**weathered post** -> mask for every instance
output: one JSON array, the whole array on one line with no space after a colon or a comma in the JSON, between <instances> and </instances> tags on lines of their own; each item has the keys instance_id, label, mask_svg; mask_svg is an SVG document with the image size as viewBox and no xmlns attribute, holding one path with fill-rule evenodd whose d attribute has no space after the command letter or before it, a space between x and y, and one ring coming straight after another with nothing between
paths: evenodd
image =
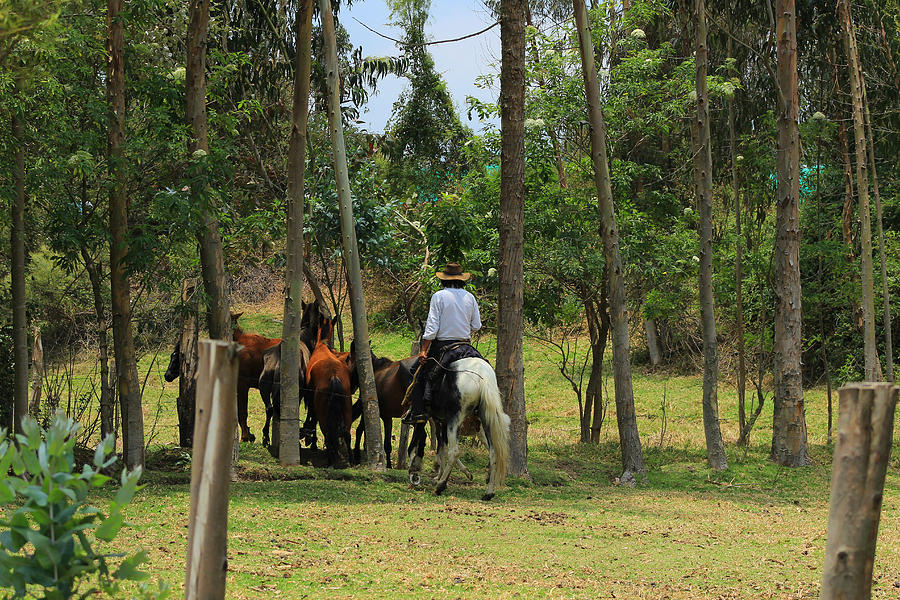
<instances>
[{"instance_id":1,"label":"weathered post","mask_svg":"<svg viewBox=\"0 0 900 600\"><path fill-rule=\"evenodd\" d=\"M199 366L191 482L191 497L185 589L185 600L225 598L225 579L227 567L227 518L230 475L232 467L233 438L236 425L236 392L239 344L215 340L202 340L199 345Z\"/></svg>"},{"instance_id":2,"label":"weathered post","mask_svg":"<svg viewBox=\"0 0 900 600\"><path fill-rule=\"evenodd\" d=\"M853 383L839 389L839 412L838 437L833 459L832 484L824 569L820 594L820 600L843 599L864 599L870 597L876 541L886 472L890 456L894 417L898 388L888 383Z\"/></svg>"},{"instance_id":3,"label":"weathered post","mask_svg":"<svg viewBox=\"0 0 900 600\"><path fill-rule=\"evenodd\" d=\"M28 414L37 420L40 416L40 408L42 393L42 386L44 374L44 353L43 349L41 331L39 327L35 326L33 330L32 363L32 391L29 405Z\"/></svg>"}]
</instances>

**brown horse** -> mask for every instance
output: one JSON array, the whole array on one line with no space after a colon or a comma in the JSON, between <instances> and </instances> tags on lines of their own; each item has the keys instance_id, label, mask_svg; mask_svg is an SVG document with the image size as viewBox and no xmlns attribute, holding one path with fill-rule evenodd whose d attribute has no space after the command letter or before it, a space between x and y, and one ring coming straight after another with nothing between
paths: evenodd
<instances>
[{"instance_id":1,"label":"brown horse","mask_svg":"<svg viewBox=\"0 0 900 600\"><path fill-rule=\"evenodd\" d=\"M329 346L336 320L321 315L319 322L319 329L316 346L307 365L306 384L312 395L312 407L323 434L330 465L340 468L346 467L350 453L350 428L352 424L352 395L356 388L355 365L352 353L335 353Z\"/></svg>"},{"instance_id":2,"label":"brown horse","mask_svg":"<svg viewBox=\"0 0 900 600\"><path fill-rule=\"evenodd\" d=\"M280 343L266 350L263 356L263 368L259 377L258 388L263 401L266 407L266 420L263 430L263 446L269 446L269 430L272 417L280 418L280 400L281 350L282 344ZM311 353L315 346L318 329L319 309L317 301L310 304L302 303L303 311L301 320L300 345L299 349L300 366L299 379L301 391L301 396L306 402L308 418L312 415L309 400L304 392L307 366Z\"/></svg>"},{"instance_id":3,"label":"brown horse","mask_svg":"<svg viewBox=\"0 0 900 600\"><path fill-rule=\"evenodd\" d=\"M264 369L266 351L281 343L281 338L267 338L257 334L247 333L236 323L243 313L231 313L231 320L234 325L233 340L242 346L239 356L239 366L237 386L237 404L238 420L241 430L241 442L255 442L255 437L251 432L247 423L248 411L248 395L251 388L259 389L260 379ZM170 357L170 362L165 375L166 381L172 381L179 376L180 345L177 343ZM303 303L304 319L310 320L314 306L316 315L318 311L317 303L307 304ZM264 397L267 413L270 409L270 405L266 402L268 398Z\"/></svg>"},{"instance_id":4,"label":"brown horse","mask_svg":"<svg viewBox=\"0 0 900 600\"><path fill-rule=\"evenodd\" d=\"M419 359L417 355L398 361L394 361L385 357L376 357L373 352L371 356L375 379L380 415L384 428L384 450L388 468L392 468L391 457L391 446L392 424L394 418L400 418L405 410L403 402L406 391L412 380L411 372ZM357 463L361 460L361 440L365 424L363 418L357 428L354 450L354 457ZM353 405L353 420L363 415L362 398ZM355 357L354 346L352 342L350 351Z\"/></svg>"}]
</instances>

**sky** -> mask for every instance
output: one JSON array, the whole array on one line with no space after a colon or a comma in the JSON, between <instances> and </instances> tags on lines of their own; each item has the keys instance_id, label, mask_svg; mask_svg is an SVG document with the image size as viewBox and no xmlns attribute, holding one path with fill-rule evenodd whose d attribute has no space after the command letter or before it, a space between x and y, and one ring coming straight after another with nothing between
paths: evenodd
<instances>
[{"instance_id":1,"label":"sky","mask_svg":"<svg viewBox=\"0 0 900 600\"><path fill-rule=\"evenodd\" d=\"M499 25L484 34L458 42L428 46L437 70L446 82L461 120L478 132L483 126L473 114L473 121L467 121L465 97L474 96L483 101L497 102L498 89L480 89L475 86L477 76L498 73L500 52ZM349 33L353 46L363 46L363 54L367 56L399 56L401 53L396 44L365 29L354 18L375 30L396 39L402 38L402 30L388 25L389 12L384 0L355 0L350 8L341 9L340 20ZM460 37L483 29L492 23L493 19L481 0L432 0L431 13L426 28L426 35L430 41ZM369 131L381 133L390 117L393 104L408 84L408 80L390 75L379 82L376 93L371 95L360 117L364 123L360 125Z\"/></svg>"}]
</instances>

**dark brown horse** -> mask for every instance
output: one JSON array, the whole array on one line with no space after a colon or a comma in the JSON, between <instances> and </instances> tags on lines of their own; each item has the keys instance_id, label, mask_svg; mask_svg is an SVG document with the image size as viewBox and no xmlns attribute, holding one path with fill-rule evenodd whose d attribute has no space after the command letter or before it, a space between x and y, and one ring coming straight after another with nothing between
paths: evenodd
<instances>
[{"instance_id":1,"label":"dark brown horse","mask_svg":"<svg viewBox=\"0 0 900 600\"><path fill-rule=\"evenodd\" d=\"M316 346L307 365L306 386L312 394L312 408L323 434L330 465L340 468L345 467L350 456L350 428L352 424L352 395L356 388L355 365L352 353L335 353L329 346L336 320L322 316L319 320L319 329Z\"/></svg>"},{"instance_id":2,"label":"dark brown horse","mask_svg":"<svg viewBox=\"0 0 900 600\"><path fill-rule=\"evenodd\" d=\"M411 372L419 359L417 355L398 361L394 361L385 357L376 357L373 352L372 359L380 415L384 429L384 450L388 468L392 468L391 455L391 446L392 424L394 418L400 418L404 411L403 402L406 391L412 380ZM354 450L354 456L357 463L361 460L361 454L360 445L365 423L363 418L357 428ZM353 420L363 414L362 398L353 405ZM355 357L353 342L350 351Z\"/></svg>"}]
</instances>

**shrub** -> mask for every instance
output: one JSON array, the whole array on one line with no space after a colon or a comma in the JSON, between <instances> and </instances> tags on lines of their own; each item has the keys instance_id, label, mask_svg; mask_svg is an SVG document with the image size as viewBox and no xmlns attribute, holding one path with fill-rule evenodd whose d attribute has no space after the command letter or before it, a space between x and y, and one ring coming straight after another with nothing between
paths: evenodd
<instances>
[{"instance_id":1,"label":"shrub","mask_svg":"<svg viewBox=\"0 0 900 600\"><path fill-rule=\"evenodd\" d=\"M108 436L96 449L92 465L85 465L77 472L74 453L78 423L58 412L47 430L42 430L34 419L27 417L22 421L23 433L10 440L5 430L0 431L0 503L6 507L0 522L0 586L13 589L13 597L32 597L50 599L82 598L99 593L117 597L123 597L122 582L143 580L148 575L137 568L147 558L143 550L131 556L122 553L102 553L98 548L104 542L112 542L124 523L123 509L132 499L137 490L141 470L122 471L119 488L110 503L107 515L87 502L89 490L102 486L112 478L101 472L115 462L113 436ZM155 590L143 584L138 590L138 598L161 598L167 596L168 586L161 583Z\"/></svg>"}]
</instances>

